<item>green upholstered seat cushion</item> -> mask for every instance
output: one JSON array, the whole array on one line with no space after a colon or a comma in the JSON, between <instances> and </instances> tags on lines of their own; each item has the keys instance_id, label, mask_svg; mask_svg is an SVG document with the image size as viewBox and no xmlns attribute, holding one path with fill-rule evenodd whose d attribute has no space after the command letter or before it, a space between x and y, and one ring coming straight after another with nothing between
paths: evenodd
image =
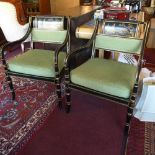
<instances>
[{"instance_id":1,"label":"green upholstered seat cushion","mask_svg":"<svg viewBox=\"0 0 155 155\"><path fill-rule=\"evenodd\" d=\"M48 77L55 77L54 60L54 51L38 49L31 49L33 50L28 50L28 51L17 56L13 58L8 61L8 67L10 71L12 71L27 74L39 76ZM65 52L60 52L59 55L59 67L60 71L63 67L64 65Z\"/></svg>"},{"instance_id":2,"label":"green upholstered seat cushion","mask_svg":"<svg viewBox=\"0 0 155 155\"><path fill-rule=\"evenodd\" d=\"M125 98L129 98L131 90L132 90L134 84L137 71L137 67L136 67L132 65L122 63L111 60L104 59L98 58L93 58L95 59L90 59L86 62L80 66L75 69L72 70L70 74L71 80L71 82L85 87L112 95Z\"/></svg>"}]
</instances>

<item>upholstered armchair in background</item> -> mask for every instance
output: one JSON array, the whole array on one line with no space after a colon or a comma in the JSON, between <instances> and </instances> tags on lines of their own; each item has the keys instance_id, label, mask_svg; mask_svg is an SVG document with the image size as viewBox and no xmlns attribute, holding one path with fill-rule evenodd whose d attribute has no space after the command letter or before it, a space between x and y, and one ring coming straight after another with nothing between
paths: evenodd
<instances>
[{"instance_id":1,"label":"upholstered armchair in background","mask_svg":"<svg viewBox=\"0 0 155 155\"><path fill-rule=\"evenodd\" d=\"M7 1L9 0L3 0L5 1L0 1L0 26L7 41L10 42L21 39L26 33L28 29L29 24L27 23L26 18L25 18L23 13L22 6L20 8L21 3L19 3L19 0L13 0ZM15 5L16 4L18 5Z\"/></svg>"}]
</instances>

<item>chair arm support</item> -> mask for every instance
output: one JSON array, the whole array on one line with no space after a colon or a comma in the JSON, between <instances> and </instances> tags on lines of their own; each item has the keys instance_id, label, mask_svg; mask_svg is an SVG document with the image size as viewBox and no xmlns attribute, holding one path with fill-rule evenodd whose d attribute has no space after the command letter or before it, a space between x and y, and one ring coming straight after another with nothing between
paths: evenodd
<instances>
[{"instance_id":1,"label":"chair arm support","mask_svg":"<svg viewBox=\"0 0 155 155\"><path fill-rule=\"evenodd\" d=\"M58 56L61 50L63 50L64 46L65 48L68 42L69 46L68 44L69 48L68 50L67 48L67 54L69 49L70 51L70 19L71 18L67 17L67 32L66 37L63 43L57 47L55 52L54 55L55 53L54 57L55 67L56 71L59 71L58 64Z\"/></svg>"},{"instance_id":2,"label":"chair arm support","mask_svg":"<svg viewBox=\"0 0 155 155\"><path fill-rule=\"evenodd\" d=\"M32 30L32 24L33 26L32 18L30 18L29 22L29 26L27 31L25 35L20 39L15 41L4 44L4 45L1 50L2 54L2 60L6 59L5 58L4 53L5 50L6 52L7 48L10 48L18 44L20 44L28 38Z\"/></svg>"},{"instance_id":3,"label":"chair arm support","mask_svg":"<svg viewBox=\"0 0 155 155\"><path fill-rule=\"evenodd\" d=\"M58 56L60 51L67 45L69 38L69 32L67 32L67 35L64 42L56 48L55 55L54 56L54 60L57 65L58 63Z\"/></svg>"},{"instance_id":4,"label":"chair arm support","mask_svg":"<svg viewBox=\"0 0 155 155\"><path fill-rule=\"evenodd\" d=\"M88 45L82 46L81 47L74 50L75 51L71 51L66 55L65 62L65 67L69 67L70 62L71 58L75 56L75 55L80 53L84 51L82 50L84 50L91 47L91 45L90 43L88 47Z\"/></svg>"},{"instance_id":5,"label":"chair arm support","mask_svg":"<svg viewBox=\"0 0 155 155\"><path fill-rule=\"evenodd\" d=\"M66 37L65 41L62 43L64 44L62 44L56 48L56 50L54 54L54 61L55 67L55 71L58 75L59 71L58 62L58 57L61 50L67 45L68 41L68 37Z\"/></svg>"},{"instance_id":6,"label":"chair arm support","mask_svg":"<svg viewBox=\"0 0 155 155\"><path fill-rule=\"evenodd\" d=\"M91 48L93 45L93 41L94 41L98 30L99 22L97 19L95 27L93 34L91 38L87 43L87 44L78 48L74 50L69 52L66 57L65 62L65 67L69 67L69 64L72 57L79 53L84 52L82 51L88 48Z\"/></svg>"},{"instance_id":7,"label":"chair arm support","mask_svg":"<svg viewBox=\"0 0 155 155\"><path fill-rule=\"evenodd\" d=\"M33 28L29 27L27 32L26 33L21 39L11 42L4 44L1 49L2 54L2 58L4 58L4 51L7 51L8 48L11 48L18 44L20 44L28 38L32 30L32 29Z\"/></svg>"}]
</instances>

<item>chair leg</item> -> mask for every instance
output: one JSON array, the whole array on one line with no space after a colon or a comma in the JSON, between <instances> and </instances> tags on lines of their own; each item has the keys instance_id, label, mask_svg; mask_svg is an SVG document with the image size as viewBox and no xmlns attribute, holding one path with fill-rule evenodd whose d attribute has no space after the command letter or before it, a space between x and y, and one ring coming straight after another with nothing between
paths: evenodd
<instances>
[{"instance_id":1,"label":"chair leg","mask_svg":"<svg viewBox=\"0 0 155 155\"><path fill-rule=\"evenodd\" d=\"M57 73L55 82L56 86L56 91L58 99L58 106L61 110L62 107L62 103L61 94L61 88L59 75Z\"/></svg>"},{"instance_id":2,"label":"chair leg","mask_svg":"<svg viewBox=\"0 0 155 155\"><path fill-rule=\"evenodd\" d=\"M133 109L135 104L136 96L138 88L138 84L135 84L134 87L132 95L130 99L130 101L128 105L127 113L126 122L124 134L125 139L124 137L124 143L123 152L126 152L123 154L126 154L128 139L129 134L130 130L130 127L131 121L133 114Z\"/></svg>"},{"instance_id":3,"label":"chair leg","mask_svg":"<svg viewBox=\"0 0 155 155\"><path fill-rule=\"evenodd\" d=\"M133 113L133 107L131 105L133 103L128 103L130 104L128 107L127 112L126 123L124 131L123 146L122 151L122 155L125 155L127 150L128 138L130 130L130 125Z\"/></svg>"},{"instance_id":4,"label":"chair leg","mask_svg":"<svg viewBox=\"0 0 155 155\"><path fill-rule=\"evenodd\" d=\"M67 84L66 91L66 112L69 113L71 108L71 95L69 86Z\"/></svg>"},{"instance_id":5,"label":"chair leg","mask_svg":"<svg viewBox=\"0 0 155 155\"><path fill-rule=\"evenodd\" d=\"M58 98L58 105L60 109L62 109L62 105L61 92L61 88L60 81L59 79L56 85L56 90Z\"/></svg>"},{"instance_id":6,"label":"chair leg","mask_svg":"<svg viewBox=\"0 0 155 155\"><path fill-rule=\"evenodd\" d=\"M8 74L6 77L11 91L12 95L12 100L15 100L15 96L16 97L14 89L12 80L10 76Z\"/></svg>"},{"instance_id":7,"label":"chair leg","mask_svg":"<svg viewBox=\"0 0 155 155\"><path fill-rule=\"evenodd\" d=\"M66 66L65 71L65 87L66 101L66 113L69 113L71 108L71 96L69 84L70 82L69 74L69 70Z\"/></svg>"}]
</instances>

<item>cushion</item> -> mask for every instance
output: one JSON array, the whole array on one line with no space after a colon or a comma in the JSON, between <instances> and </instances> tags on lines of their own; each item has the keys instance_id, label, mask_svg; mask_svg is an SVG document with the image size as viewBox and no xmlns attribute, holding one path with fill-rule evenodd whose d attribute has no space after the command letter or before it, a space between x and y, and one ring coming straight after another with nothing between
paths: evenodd
<instances>
[{"instance_id":1,"label":"cushion","mask_svg":"<svg viewBox=\"0 0 155 155\"><path fill-rule=\"evenodd\" d=\"M71 82L85 87L112 95L124 98L129 98L130 94L131 91L134 85L136 75L137 71L137 67L136 67L132 65L126 64L119 62L111 60L104 59L98 58L93 58L95 59L90 59L86 62L80 66L75 69L74 68L71 72Z\"/></svg>"},{"instance_id":2,"label":"cushion","mask_svg":"<svg viewBox=\"0 0 155 155\"><path fill-rule=\"evenodd\" d=\"M100 34L101 35L97 35L96 38L95 47L97 48L110 49L112 51L118 51L130 53L135 54L140 54L141 52L143 41L144 40L132 38L126 38L120 37L108 36Z\"/></svg>"},{"instance_id":3,"label":"cushion","mask_svg":"<svg viewBox=\"0 0 155 155\"><path fill-rule=\"evenodd\" d=\"M8 61L8 69L11 71L18 72L20 73L33 75L47 77L55 77L54 59L54 51L38 49L31 49L33 50L28 50L28 51L17 56L13 58ZM60 52L59 55L59 61L58 65L60 70L60 72L64 65L65 52Z\"/></svg>"},{"instance_id":4,"label":"cushion","mask_svg":"<svg viewBox=\"0 0 155 155\"><path fill-rule=\"evenodd\" d=\"M42 42L57 43L63 43L66 37L67 32L66 30L60 31L55 31L48 29L41 29L33 28L32 31L32 40L36 42L39 41L37 42Z\"/></svg>"}]
</instances>

